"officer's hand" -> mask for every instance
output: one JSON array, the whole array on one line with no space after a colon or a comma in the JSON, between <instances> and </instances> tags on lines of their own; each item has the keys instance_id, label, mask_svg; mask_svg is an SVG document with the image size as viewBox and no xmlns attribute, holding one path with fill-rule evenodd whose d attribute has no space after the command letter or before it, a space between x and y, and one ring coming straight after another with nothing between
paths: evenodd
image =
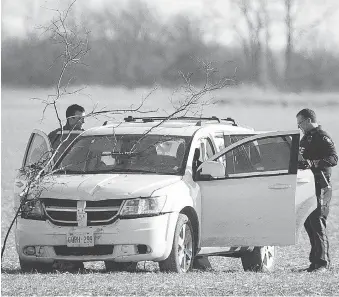
<instances>
[{"instance_id":1,"label":"officer's hand","mask_svg":"<svg viewBox=\"0 0 339 297\"><path fill-rule=\"evenodd\" d=\"M305 148L301 146L300 145L299 150L300 155L304 155L303 154L305 150Z\"/></svg>"},{"instance_id":2,"label":"officer's hand","mask_svg":"<svg viewBox=\"0 0 339 297\"><path fill-rule=\"evenodd\" d=\"M303 160L302 161L298 161L298 169L305 170L305 169L309 169L310 167L307 161Z\"/></svg>"}]
</instances>

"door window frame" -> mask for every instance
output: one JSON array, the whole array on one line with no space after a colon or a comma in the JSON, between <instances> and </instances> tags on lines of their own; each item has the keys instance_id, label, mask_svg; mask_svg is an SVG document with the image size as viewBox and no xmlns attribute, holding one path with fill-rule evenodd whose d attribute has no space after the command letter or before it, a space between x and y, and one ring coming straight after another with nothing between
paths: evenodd
<instances>
[{"instance_id":1,"label":"door window frame","mask_svg":"<svg viewBox=\"0 0 339 297\"><path fill-rule=\"evenodd\" d=\"M48 137L43 131L36 129L34 129L31 134L28 142L22 162L22 168L26 166L27 157L34 139L35 134L36 134L42 137L45 141L47 145L47 148L48 152L51 152L51 145ZM53 166L53 160L51 160L50 166Z\"/></svg>"},{"instance_id":2,"label":"door window frame","mask_svg":"<svg viewBox=\"0 0 339 297\"><path fill-rule=\"evenodd\" d=\"M204 162L210 159L215 155L217 151L212 140L209 136L204 136L200 138L199 137L199 141L200 157L203 159L206 155L206 159L201 162ZM208 159L207 150L207 146L209 145L212 151L213 155L209 158ZM202 149L201 145L204 145L204 149ZM204 155L202 154L205 153ZM206 142L206 146L205 144Z\"/></svg>"},{"instance_id":3,"label":"door window frame","mask_svg":"<svg viewBox=\"0 0 339 297\"><path fill-rule=\"evenodd\" d=\"M228 175L227 176L225 172L225 177L221 178L212 178L212 180L243 178L280 175L297 174L298 168L297 169L298 156L293 156L293 151L295 150L299 151L300 132L297 130L289 130L291 131L268 132L253 135L242 139L228 146L224 149L217 153L206 161L216 161L222 156L247 143L255 141L259 139L265 139L279 137L285 138L287 136L292 136L290 159L288 169L281 170L261 171L245 173L233 173Z\"/></svg>"}]
</instances>

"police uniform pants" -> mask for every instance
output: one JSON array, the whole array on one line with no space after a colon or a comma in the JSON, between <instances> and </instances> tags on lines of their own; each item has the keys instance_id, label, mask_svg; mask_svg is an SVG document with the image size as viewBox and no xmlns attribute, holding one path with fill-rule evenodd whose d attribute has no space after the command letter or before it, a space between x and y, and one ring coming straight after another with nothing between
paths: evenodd
<instances>
[{"instance_id":1,"label":"police uniform pants","mask_svg":"<svg viewBox=\"0 0 339 297\"><path fill-rule=\"evenodd\" d=\"M332 195L332 187L321 188L316 182L317 208L309 215L304 224L304 226L308 234L310 240L311 248L309 259L311 263L316 264L325 265L330 266L329 249L329 244L326 229L326 220L328 216L329 212L329 208Z\"/></svg>"}]
</instances>

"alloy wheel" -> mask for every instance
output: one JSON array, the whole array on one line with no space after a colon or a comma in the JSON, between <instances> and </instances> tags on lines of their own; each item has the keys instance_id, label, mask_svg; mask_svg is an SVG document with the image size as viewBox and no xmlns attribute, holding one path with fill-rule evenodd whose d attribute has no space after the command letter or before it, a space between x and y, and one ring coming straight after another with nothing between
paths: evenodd
<instances>
[{"instance_id":1,"label":"alloy wheel","mask_svg":"<svg viewBox=\"0 0 339 297\"><path fill-rule=\"evenodd\" d=\"M182 271L182 272L186 272L189 270L193 256L193 240L191 230L188 224L183 224L183 225L179 234L178 245L178 258L180 267Z\"/></svg>"}]
</instances>

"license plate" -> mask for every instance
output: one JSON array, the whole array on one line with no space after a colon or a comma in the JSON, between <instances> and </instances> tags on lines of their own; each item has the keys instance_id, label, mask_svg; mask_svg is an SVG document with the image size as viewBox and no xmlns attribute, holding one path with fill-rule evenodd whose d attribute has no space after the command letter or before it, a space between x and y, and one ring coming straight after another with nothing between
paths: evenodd
<instances>
[{"instance_id":1,"label":"license plate","mask_svg":"<svg viewBox=\"0 0 339 297\"><path fill-rule=\"evenodd\" d=\"M67 246L70 247L85 247L94 246L94 237L93 232L73 232L67 234Z\"/></svg>"}]
</instances>

